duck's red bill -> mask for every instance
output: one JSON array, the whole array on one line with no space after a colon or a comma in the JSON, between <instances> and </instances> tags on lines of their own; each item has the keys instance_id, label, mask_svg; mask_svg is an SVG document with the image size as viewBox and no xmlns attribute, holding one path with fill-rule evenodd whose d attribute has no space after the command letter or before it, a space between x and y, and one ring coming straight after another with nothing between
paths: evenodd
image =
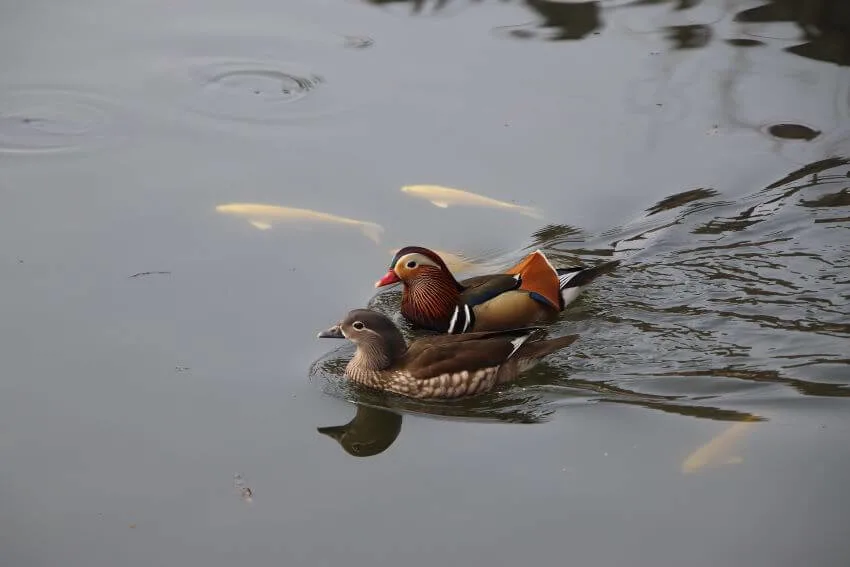
<instances>
[{"instance_id":1,"label":"duck's red bill","mask_svg":"<svg viewBox=\"0 0 850 567\"><path fill-rule=\"evenodd\" d=\"M375 283L375 288L380 287L396 283L401 281L393 270L389 270L382 278Z\"/></svg>"}]
</instances>

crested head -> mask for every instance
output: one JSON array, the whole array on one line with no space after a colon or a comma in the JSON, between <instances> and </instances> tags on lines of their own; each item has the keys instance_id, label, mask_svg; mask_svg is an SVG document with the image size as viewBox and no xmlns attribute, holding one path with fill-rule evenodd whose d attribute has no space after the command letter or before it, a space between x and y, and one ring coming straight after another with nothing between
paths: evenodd
<instances>
[{"instance_id":1,"label":"crested head","mask_svg":"<svg viewBox=\"0 0 850 567\"><path fill-rule=\"evenodd\" d=\"M389 266L389 270L382 280L378 282L378 286L401 281L407 286L423 279L436 279L451 283L451 287L460 291L461 287L457 282L443 259L435 251L419 246L407 246L397 251Z\"/></svg>"},{"instance_id":2,"label":"crested head","mask_svg":"<svg viewBox=\"0 0 850 567\"><path fill-rule=\"evenodd\" d=\"M390 269L393 269L403 257L413 254L417 254L425 257L444 270L449 271L448 268L442 258L434 251L424 247L418 246L407 246L398 250L390 263Z\"/></svg>"},{"instance_id":3,"label":"crested head","mask_svg":"<svg viewBox=\"0 0 850 567\"><path fill-rule=\"evenodd\" d=\"M357 347L355 358L352 362L364 369L373 370L381 370L389 366L404 353L407 347L406 342L400 330L388 317L376 311L368 309L356 309L350 311L340 323L327 331L320 333L320 337L346 338L354 343Z\"/></svg>"}]
</instances>

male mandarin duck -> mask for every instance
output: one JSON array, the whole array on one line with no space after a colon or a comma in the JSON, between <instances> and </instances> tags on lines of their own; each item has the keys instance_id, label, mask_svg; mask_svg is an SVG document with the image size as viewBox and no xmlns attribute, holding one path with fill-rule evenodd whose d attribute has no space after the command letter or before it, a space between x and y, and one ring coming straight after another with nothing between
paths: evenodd
<instances>
[{"instance_id":1,"label":"male mandarin duck","mask_svg":"<svg viewBox=\"0 0 850 567\"><path fill-rule=\"evenodd\" d=\"M531 328L452 335L443 334L419 338L408 345L398 327L386 316L374 310L358 309L350 311L340 323L318 334L318 338L346 338L357 346L356 353L346 366L345 374L353 381L375 389L388 391L414 398L455 398L483 393L492 389L495 385L515 380L520 373L534 366L541 358L574 343L578 334L543 340L541 328Z\"/></svg>"},{"instance_id":2,"label":"male mandarin duck","mask_svg":"<svg viewBox=\"0 0 850 567\"><path fill-rule=\"evenodd\" d=\"M388 271L374 286L381 287L401 281L404 287L401 304L401 314L416 326L440 332L452 334L480 331L503 330L527 326L551 320L579 295L582 290L597 277L612 270L619 264L618 260L591 267L581 266L556 270L540 250L535 251L504 273L476 276L458 282L440 257L431 250L416 246L401 248L395 255Z\"/></svg>"}]
</instances>

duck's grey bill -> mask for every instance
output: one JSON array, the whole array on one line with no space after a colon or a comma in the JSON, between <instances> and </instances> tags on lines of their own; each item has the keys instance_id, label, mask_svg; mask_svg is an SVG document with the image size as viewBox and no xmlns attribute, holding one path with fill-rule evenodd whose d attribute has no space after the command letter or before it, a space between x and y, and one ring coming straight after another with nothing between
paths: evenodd
<instances>
[{"instance_id":1,"label":"duck's grey bill","mask_svg":"<svg viewBox=\"0 0 850 567\"><path fill-rule=\"evenodd\" d=\"M317 336L319 338L336 338L341 339L345 338L342 333L341 328L337 325L326 330L319 332Z\"/></svg>"}]
</instances>

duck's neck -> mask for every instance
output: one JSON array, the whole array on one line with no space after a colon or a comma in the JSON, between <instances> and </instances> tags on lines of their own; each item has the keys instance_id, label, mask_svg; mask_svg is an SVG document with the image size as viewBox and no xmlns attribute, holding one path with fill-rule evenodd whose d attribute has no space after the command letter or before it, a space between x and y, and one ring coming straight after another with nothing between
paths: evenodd
<instances>
[{"instance_id":1,"label":"duck's neck","mask_svg":"<svg viewBox=\"0 0 850 567\"><path fill-rule=\"evenodd\" d=\"M445 331L448 327L451 316L456 306L462 288L452 276L440 270L435 270L424 273L409 282L405 282L401 306L402 314L417 325L436 331Z\"/></svg>"},{"instance_id":2,"label":"duck's neck","mask_svg":"<svg viewBox=\"0 0 850 567\"><path fill-rule=\"evenodd\" d=\"M373 341L358 343L356 352L347 365L346 372L355 381L374 384L380 382L382 372L391 366L396 359L403 355L407 347L406 342L398 330L390 336L384 336Z\"/></svg>"},{"instance_id":3,"label":"duck's neck","mask_svg":"<svg viewBox=\"0 0 850 567\"><path fill-rule=\"evenodd\" d=\"M375 345L362 344L358 346L355 354L348 365L349 367L368 371L380 371L386 369L391 365L392 361L386 350Z\"/></svg>"}]
</instances>

